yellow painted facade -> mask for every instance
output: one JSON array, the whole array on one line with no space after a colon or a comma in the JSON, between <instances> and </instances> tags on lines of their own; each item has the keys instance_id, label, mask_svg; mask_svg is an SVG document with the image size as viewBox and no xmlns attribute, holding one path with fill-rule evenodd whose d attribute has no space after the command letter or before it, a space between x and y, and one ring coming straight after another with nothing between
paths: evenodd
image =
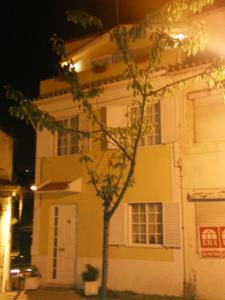
<instances>
[{"instance_id":1,"label":"yellow painted facade","mask_svg":"<svg viewBox=\"0 0 225 300\"><path fill-rule=\"evenodd\" d=\"M124 240L110 243L109 250L109 288L156 294L181 295L183 287L183 265L180 215L181 211L179 192L174 192L175 173L173 143L176 132L175 126L168 127L176 122L172 108L176 103L176 97L167 101L160 103L162 116L161 131L161 143L153 146L139 147L134 178L135 182L134 186L128 189L118 211L125 217L119 219L124 231ZM40 187L48 182L73 181L82 178L82 191L72 193L59 191L37 192L35 200L32 257L33 263L37 265L41 272L43 285L54 284L72 285L81 286L81 274L88 262L101 268L102 240L102 204L96 196L93 188L88 182L88 176L84 165L80 164L78 154L57 156L57 136L44 131L37 134L36 165L36 184ZM86 69L79 73L79 77L82 84L108 79L104 85L105 91L99 98L100 108L104 107L110 111L111 121L118 118L116 106L130 107L131 97L126 88L127 82L123 80L112 81L110 78L116 77L125 68L121 62L113 62L107 65L107 70L102 73L96 73L91 70L91 62L106 55L114 56L118 54L109 42L107 34L99 38L90 41L73 52L70 44L70 57L74 60L84 64ZM163 228L161 229L164 241L160 244L135 244L132 240L131 208L134 203L160 205L163 216ZM41 99L35 101L39 108L52 114L58 119L70 118L80 113L77 105L73 103L68 90L64 95L56 92L69 87L61 78L42 81L40 85L40 91ZM71 222L67 220L68 224L60 223L60 215L68 208L76 210L75 223L75 233L74 260L71 264L73 276L67 280L61 267L64 255L70 246L66 246L60 233L53 235ZM165 76L160 77L164 72L164 68L179 61L179 54L168 50L163 61L163 65L155 80L156 85L171 79ZM116 228L115 218L111 220L111 235L117 238L120 234L120 229ZM132 278L128 276L115 278L121 265L128 274L133 274ZM103 155L91 140L90 149L96 155ZM146 48L148 44L144 43L134 46L134 50ZM165 107L169 107L172 116L167 115ZM81 61L85 58L85 62Z\"/></svg>"},{"instance_id":2,"label":"yellow painted facade","mask_svg":"<svg viewBox=\"0 0 225 300\"><path fill-rule=\"evenodd\" d=\"M49 158L42 161L42 178L43 182L50 180L70 180L81 176L83 180L82 194L60 196L62 195L45 195L41 196L40 238L38 248L38 253L42 256L48 255L49 236L45 228L49 226L49 214L51 205L76 204L78 208L80 221L78 226L77 239L79 240L77 256L101 257L102 245L102 239L101 235L102 229L102 211L100 199L96 198L95 193L92 187L88 182L88 177L86 173L85 166L78 161L79 155ZM135 175L136 184L128 190L123 201L124 203L141 202L149 202L172 201L171 180L171 155L170 146L166 145L156 145L151 148L147 147L139 150ZM110 257L122 259L127 258L132 259L170 261L173 259L172 251L165 249L156 249L129 247L116 248L112 246L110 249Z\"/></svg>"}]
</instances>

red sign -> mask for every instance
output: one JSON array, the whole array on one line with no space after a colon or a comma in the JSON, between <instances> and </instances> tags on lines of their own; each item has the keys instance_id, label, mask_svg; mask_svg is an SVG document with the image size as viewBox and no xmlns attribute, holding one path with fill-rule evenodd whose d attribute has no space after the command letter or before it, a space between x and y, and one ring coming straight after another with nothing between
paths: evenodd
<instances>
[{"instance_id":1,"label":"red sign","mask_svg":"<svg viewBox=\"0 0 225 300\"><path fill-rule=\"evenodd\" d=\"M218 227L200 227L200 238L201 248L218 248L219 246L220 241L219 240L219 234Z\"/></svg>"},{"instance_id":2,"label":"red sign","mask_svg":"<svg viewBox=\"0 0 225 300\"><path fill-rule=\"evenodd\" d=\"M202 258L225 258L225 226L208 226L206 227L199 227L200 239L200 253Z\"/></svg>"},{"instance_id":3,"label":"red sign","mask_svg":"<svg viewBox=\"0 0 225 300\"><path fill-rule=\"evenodd\" d=\"M224 248L225 248L225 227L220 227L220 237L221 247Z\"/></svg>"}]
</instances>

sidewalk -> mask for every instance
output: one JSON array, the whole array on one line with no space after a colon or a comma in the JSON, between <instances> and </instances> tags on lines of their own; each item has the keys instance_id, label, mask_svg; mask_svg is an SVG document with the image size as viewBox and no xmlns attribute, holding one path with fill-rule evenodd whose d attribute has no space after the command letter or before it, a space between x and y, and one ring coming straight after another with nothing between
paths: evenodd
<instances>
[{"instance_id":1,"label":"sidewalk","mask_svg":"<svg viewBox=\"0 0 225 300\"><path fill-rule=\"evenodd\" d=\"M69 289L53 287L42 287L37 290L25 291L17 291L7 292L3 294L0 295L0 300L85 300L85 297L83 297L77 293L74 289Z\"/></svg>"}]
</instances>

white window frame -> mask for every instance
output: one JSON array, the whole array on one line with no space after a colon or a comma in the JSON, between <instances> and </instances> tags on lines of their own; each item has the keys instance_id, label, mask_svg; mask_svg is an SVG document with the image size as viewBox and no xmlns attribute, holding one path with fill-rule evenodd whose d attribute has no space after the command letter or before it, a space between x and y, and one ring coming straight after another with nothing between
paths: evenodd
<instances>
[{"instance_id":1,"label":"white window frame","mask_svg":"<svg viewBox=\"0 0 225 300\"><path fill-rule=\"evenodd\" d=\"M79 142L78 138L74 137L72 137L73 133L68 133L63 136L62 135L62 140L65 140L66 145L63 147L59 147L60 134L58 132L56 142L56 156L72 155L80 153L79 152ZM80 119L78 114L76 115L58 120L60 122L64 122L68 124L64 124L69 128L70 128L72 120L76 120L77 124L77 130L79 129L79 125ZM62 150L64 147L65 151L66 152L59 152L60 148ZM72 140L75 141L74 145L72 144ZM75 149L73 152L72 147L76 148Z\"/></svg>"},{"instance_id":2,"label":"white window frame","mask_svg":"<svg viewBox=\"0 0 225 300\"><path fill-rule=\"evenodd\" d=\"M110 223L109 236L109 245L121 245L129 247L139 247L162 248L181 248L181 225L180 220L181 216L180 207L178 202L150 201L145 201L139 202L135 202L121 203L118 207L111 219ZM134 204L160 204L162 209L162 244L138 243L132 243L132 238L131 205Z\"/></svg>"},{"instance_id":3,"label":"white window frame","mask_svg":"<svg viewBox=\"0 0 225 300\"><path fill-rule=\"evenodd\" d=\"M144 115L144 119L154 126L154 133L150 135L151 134L146 134L141 136L139 144L139 147L147 147L161 144L161 138L162 140L161 131L161 112L160 101L158 102L150 105L146 105ZM132 123L133 118L133 114L132 110L136 109L140 109L139 108L138 106L130 106L130 110L131 122Z\"/></svg>"},{"instance_id":4,"label":"white window frame","mask_svg":"<svg viewBox=\"0 0 225 300\"><path fill-rule=\"evenodd\" d=\"M129 217L129 240L128 238L129 244L130 246L141 247L163 247L163 232L164 234L163 227L163 203L161 202L136 202L132 203L128 203ZM147 243L149 242L137 243L133 242L133 233L132 226L135 225L132 221L132 206L135 205L145 205L146 209L145 218L146 218L146 222L142 224L146 228L146 232L145 234L147 239L148 233L149 218L148 213L148 208L151 204L154 208L157 205L161 207L161 221L160 223L154 222L155 227L156 226L161 224L161 230L162 242L160 243ZM157 235L156 231L154 237ZM141 225L140 223L136 225Z\"/></svg>"},{"instance_id":5,"label":"white window frame","mask_svg":"<svg viewBox=\"0 0 225 300\"><path fill-rule=\"evenodd\" d=\"M139 247L162 248L181 248L181 231L180 216L180 212L179 203L175 202L168 202L157 201L153 202L128 202L128 219L129 225L128 223L129 228L128 237L128 246L133 247ZM131 205L136 204L157 204L159 203L161 204L162 214L162 244L139 243L132 243L132 230L131 209Z\"/></svg>"}]
</instances>

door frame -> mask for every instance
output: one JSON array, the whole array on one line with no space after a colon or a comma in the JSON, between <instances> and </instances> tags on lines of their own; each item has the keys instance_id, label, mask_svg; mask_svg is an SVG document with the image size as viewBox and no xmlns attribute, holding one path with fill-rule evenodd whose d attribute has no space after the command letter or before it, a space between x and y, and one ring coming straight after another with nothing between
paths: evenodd
<instances>
[{"instance_id":1,"label":"door frame","mask_svg":"<svg viewBox=\"0 0 225 300\"><path fill-rule=\"evenodd\" d=\"M48 256L47 260L48 264L47 271L47 281L51 284L63 286L74 286L77 280L77 231L78 233L77 226L77 220L78 220L77 216L78 212L76 203L72 204L68 203L69 204L51 204L50 206L49 213L49 217L48 234L49 232L48 241ZM54 279L52 275L53 265L53 225L54 227L53 220L53 209L58 206L59 209L66 206L73 206L75 209L75 231L74 229L75 238L74 253L75 251L74 266L74 284L69 284L71 283L66 284L61 282L59 279L55 278Z\"/></svg>"}]
</instances>

